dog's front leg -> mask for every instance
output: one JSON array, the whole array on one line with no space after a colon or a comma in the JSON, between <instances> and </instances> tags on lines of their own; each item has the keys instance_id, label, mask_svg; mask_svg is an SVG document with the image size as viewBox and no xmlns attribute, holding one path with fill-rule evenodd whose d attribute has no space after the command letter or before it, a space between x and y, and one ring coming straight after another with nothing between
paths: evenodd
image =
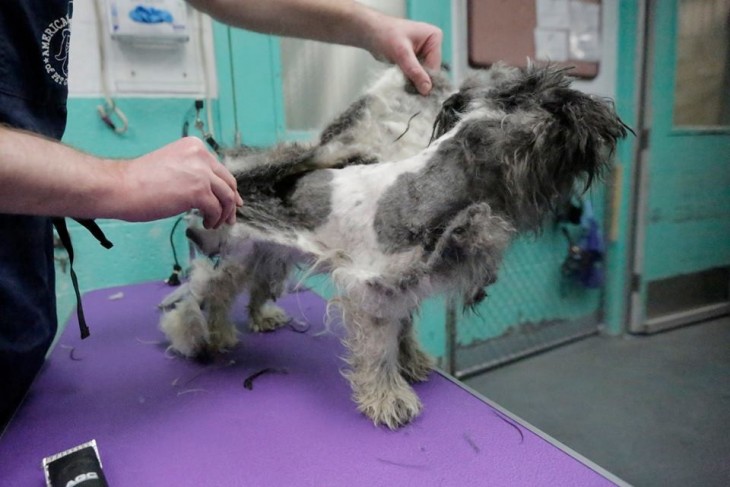
<instances>
[{"instance_id":1,"label":"dog's front leg","mask_svg":"<svg viewBox=\"0 0 730 487\"><path fill-rule=\"evenodd\" d=\"M375 424L384 424L393 430L411 421L421 411L421 404L416 394L401 374L399 365L400 337L404 322L403 318L386 318L376 317L362 311L362 307L344 297L342 305L347 333L345 343L351 353L348 359L350 368L345 374L349 381L353 390L353 398L358 405L358 409L372 419Z\"/></svg>"},{"instance_id":2,"label":"dog's front leg","mask_svg":"<svg viewBox=\"0 0 730 487\"><path fill-rule=\"evenodd\" d=\"M398 362L401 373L409 382L421 382L426 380L434 365L433 360L421 349L414 332L413 317L403 318L399 341L399 353Z\"/></svg>"}]
</instances>

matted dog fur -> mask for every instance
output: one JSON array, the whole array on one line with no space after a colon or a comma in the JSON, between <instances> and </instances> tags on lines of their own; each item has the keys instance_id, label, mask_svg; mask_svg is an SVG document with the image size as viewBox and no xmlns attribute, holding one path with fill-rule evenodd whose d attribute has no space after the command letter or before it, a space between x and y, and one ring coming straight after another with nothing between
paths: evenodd
<instances>
[{"instance_id":1,"label":"matted dog fur","mask_svg":"<svg viewBox=\"0 0 730 487\"><path fill-rule=\"evenodd\" d=\"M424 298L445 293L471 306L484 298L484 288L495 282L503 252L517 233L538 231L546 216L576 190L585 190L609 165L618 139L626 136L627 127L619 120L611 104L573 89L564 69L549 66L521 69L498 66L475 74L454 92L445 73L433 73L434 89L428 97L420 96L396 68L387 69L368 91L325 130L316 144L291 143L260 151L245 149L230 152L224 161L237 180L244 202L235 225L212 232L191 226L186 233L205 254L220 256L216 267L207 258L195 261L188 285L169 298L160 324L175 351L190 358L222 352L236 344L239 336L228 315L235 297L244 290L250 291L249 326L254 331L274 330L290 319L271 302L283 293L287 279L295 265L305 265L315 272L328 272L339 293L333 302L341 309L349 354L347 374L358 408L376 423L395 428L412 420L423 407L409 383L426 380L433 362L419 347L413 331L413 317Z\"/></svg>"}]
</instances>

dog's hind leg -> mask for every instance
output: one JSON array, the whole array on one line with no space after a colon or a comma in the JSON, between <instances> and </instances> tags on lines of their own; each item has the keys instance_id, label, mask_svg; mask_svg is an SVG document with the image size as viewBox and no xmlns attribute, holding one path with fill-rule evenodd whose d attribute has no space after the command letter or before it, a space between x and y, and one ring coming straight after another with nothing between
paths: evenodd
<instances>
[{"instance_id":1,"label":"dog's hind leg","mask_svg":"<svg viewBox=\"0 0 730 487\"><path fill-rule=\"evenodd\" d=\"M409 317L402 320L402 326L399 339L399 348L398 363L400 371L404 378L410 382L421 382L426 380L434 365L433 359L421 349L414 332L413 318Z\"/></svg>"},{"instance_id":2,"label":"dog's hind leg","mask_svg":"<svg viewBox=\"0 0 730 487\"><path fill-rule=\"evenodd\" d=\"M350 366L345 375L349 381L353 390L353 398L358 405L358 409L372 419L375 424L383 424L394 430L412 420L421 411L421 404L416 394L401 374L399 367L399 339L403 326L403 318L384 318L376 317L362 311L362 307L348 297L341 298L343 318L347 331L345 344L351 353L347 360Z\"/></svg>"},{"instance_id":3,"label":"dog's hind leg","mask_svg":"<svg viewBox=\"0 0 730 487\"><path fill-rule=\"evenodd\" d=\"M176 302L173 307L163 312L160 321L160 328L165 334L172 350L186 357L195 357L199 356L209 340L209 330L206 318L201 309L199 303L189 294Z\"/></svg>"},{"instance_id":4,"label":"dog's hind leg","mask_svg":"<svg viewBox=\"0 0 730 487\"><path fill-rule=\"evenodd\" d=\"M202 297L202 307L207 314L210 331L209 346L209 351L215 353L227 350L234 346L238 341L238 335L235 325L230 317L231 308L238 295L248 283L249 276L239 260L221 260Z\"/></svg>"},{"instance_id":5,"label":"dog's hind leg","mask_svg":"<svg viewBox=\"0 0 730 487\"><path fill-rule=\"evenodd\" d=\"M270 244L257 243L254 247L249 259L249 281L250 299L248 307L249 311L249 328L253 331L258 332L271 331L284 325L290 321L290 317L279 307L267 301L276 299L284 292L287 280L292 268L292 262L289 256L289 252L278 246Z\"/></svg>"},{"instance_id":6,"label":"dog's hind leg","mask_svg":"<svg viewBox=\"0 0 730 487\"><path fill-rule=\"evenodd\" d=\"M200 259L194 262L188 287L190 292L175 304L174 308L164 313L160 325L170 341L173 350L185 356L204 359L211 355L225 350L237 344L237 332L229 317L230 307L246 281L246 275L239 262L223 260L215 269L208 260Z\"/></svg>"}]
</instances>

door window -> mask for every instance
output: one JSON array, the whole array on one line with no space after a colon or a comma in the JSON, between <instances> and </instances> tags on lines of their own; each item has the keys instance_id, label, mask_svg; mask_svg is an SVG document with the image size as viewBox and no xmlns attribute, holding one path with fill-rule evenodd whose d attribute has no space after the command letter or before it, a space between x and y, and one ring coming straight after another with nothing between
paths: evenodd
<instances>
[{"instance_id":1,"label":"door window","mask_svg":"<svg viewBox=\"0 0 730 487\"><path fill-rule=\"evenodd\" d=\"M705 127L730 126L730 0L680 0L679 6L676 78L673 122L676 127Z\"/></svg>"}]
</instances>

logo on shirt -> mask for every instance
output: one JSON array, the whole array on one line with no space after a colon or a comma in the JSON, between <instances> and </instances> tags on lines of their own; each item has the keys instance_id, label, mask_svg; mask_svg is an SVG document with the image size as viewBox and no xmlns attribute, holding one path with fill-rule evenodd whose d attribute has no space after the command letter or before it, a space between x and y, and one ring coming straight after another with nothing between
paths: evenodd
<instances>
[{"instance_id":1,"label":"logo on shirt","mask_svg":"<svg viewBox=\"0 0 730 487\"><path fill-rule=\"evenodd\" d=\"M52 21L43 32L41 36L41 51L45 70L52 80L62 86L66 86L68 81L68 65L70 42L70 24L72 13L73 0L69 1L67 14Z\"/></svg>"}]
</instances>

